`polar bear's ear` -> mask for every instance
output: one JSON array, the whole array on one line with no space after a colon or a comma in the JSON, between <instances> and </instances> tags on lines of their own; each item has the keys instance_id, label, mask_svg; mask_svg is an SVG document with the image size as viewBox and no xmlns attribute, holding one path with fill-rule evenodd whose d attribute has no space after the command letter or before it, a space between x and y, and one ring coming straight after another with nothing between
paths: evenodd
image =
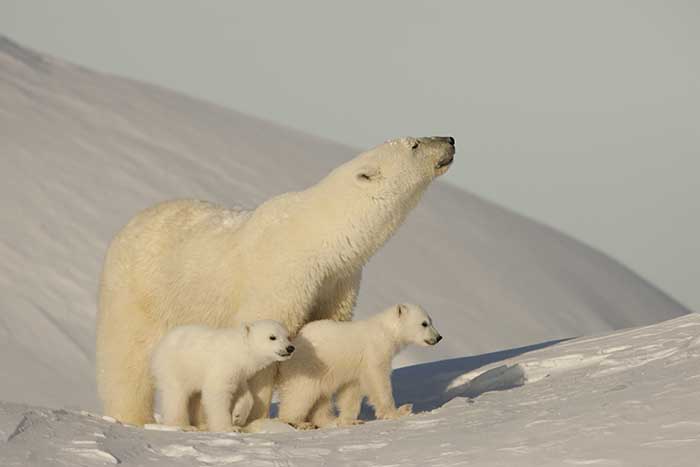
<instances>
[{"instance_id":1,"label":"polar bear's ear","mask_svg":"<svg viewBox=\"0 0 700 467\"><path fill-rule=\"evenodd\" d=\"M381 174L381 172L378 166L368 165L364 165L357 169L355 173L355 177L357 181L364 183L373 181L379 178Z\"/></svg>"}]
</instances>

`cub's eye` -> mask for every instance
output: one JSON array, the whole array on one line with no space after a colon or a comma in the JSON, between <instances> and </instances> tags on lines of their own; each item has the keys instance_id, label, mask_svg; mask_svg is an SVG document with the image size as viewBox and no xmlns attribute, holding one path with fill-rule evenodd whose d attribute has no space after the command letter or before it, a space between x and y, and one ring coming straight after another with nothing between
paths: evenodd
<instances>
[{"instance_id":1,"label":"cub's eye","mask_svg":"<svg viewBox=\"0 0 700 467\"><path fill-rule=\"evenodd\" d=\"M423 327L428 327L428 323L427 321L423 321L422 324Z\"/></svg>"},{"instance_id":2,"label":"cub's eye","mask_svg":"<svg viewBox=\"0 0 700 467\"><path fill-rule=\"evenodd\" d=\"M411 149L415 149L419 146L419 142L417 141L415 141L412 146Z\"/></svg>"},{"instance_id":3,"label":"cub's eye","mask_svg":"<svg viewBox=\"0 0 700 467\"><path fill-rule=\"evenodd\" d=\"M272 335L269 337L269 340L273 341L276 340L276 336Z\"/></svg>"}]
</instances>

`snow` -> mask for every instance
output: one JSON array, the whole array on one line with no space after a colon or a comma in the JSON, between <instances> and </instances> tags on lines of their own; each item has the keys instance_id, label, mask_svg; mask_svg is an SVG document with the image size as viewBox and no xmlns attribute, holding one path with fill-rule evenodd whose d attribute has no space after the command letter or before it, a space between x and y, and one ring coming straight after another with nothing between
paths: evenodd
<instances>
[{"instance_id":1,"label":"snow","mask_svg":"<svg viewBox=\"0 0 700 467\"><path fill-rule=\"evenodd\" d=\"M102 465L119 462L128 465L176 466L180 465L319 466L325 465L382 466L445 466L468 465L493 466L564 466L568 465L633 466L696 466L700 445L700 315L693 314L656 324L597 336L540 345L538 350L517 349L396 369L394 379L397 403L413 402L423 412L394 421L372 421L350 428L258 434L152 431L107 422L93 414L0 403L0 433L13 433L0 446L0 462L3 466Z\"/></svg>"}]
</instances>

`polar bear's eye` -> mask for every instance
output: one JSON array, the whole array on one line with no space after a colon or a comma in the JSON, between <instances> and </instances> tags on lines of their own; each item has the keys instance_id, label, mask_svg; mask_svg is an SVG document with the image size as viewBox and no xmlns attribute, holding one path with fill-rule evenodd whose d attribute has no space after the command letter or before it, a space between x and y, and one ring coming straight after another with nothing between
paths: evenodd
<instances>
[{"instance_id":1,"label":"polar bear's eye","mask_svg":"<svg viewBox=\"0 0 700 467\"><path fill-rule=\"evenodd\" d=\"M269 340L273 341L276 340L276 336L272 335L269 337Z\"/></svg>"},{"instance_id":2,"label":"polar bear's eye","mask_svg":"<svg viewBox=\"0 0 700 467\"><path fill-rule=\"evenodd\" d=\"M411 149L416 149L419 145L419 141L416 140L411 147Z\"/></svg>"},{"instance_id":3,"label":"polar bear's eye","mask_svg":"<svg viewBox=\"0 0 700 467\"><path fill-rule=\"evenodd\" d=\"M427 321L423 321L422 324L423 327L428 327L428 323Z\"/></svg>"}]
</instances>

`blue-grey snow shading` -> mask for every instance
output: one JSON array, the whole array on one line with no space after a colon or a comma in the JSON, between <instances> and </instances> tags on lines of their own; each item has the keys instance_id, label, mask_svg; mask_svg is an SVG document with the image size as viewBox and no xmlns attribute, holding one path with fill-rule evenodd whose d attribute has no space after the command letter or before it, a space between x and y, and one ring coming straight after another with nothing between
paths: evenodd
<instances>
[{"instance_id":1,"label":"blue-grey snow shading","mask_svg":"<svg viewBox=\"0 0 700 467\"><path fill-rule=\"evenodd\" d=\"M92 414L1 403L0 410L0 466L107 465L118 463L143 466L239 465L254 466L380 466L451 466L455 465L542 466L592 465L615 466L697 466L700 441L700 315L692 314L654 325L562 342L496 362L491 356L475 357L473 362L491 361L485 366L470 368L461 359L432 363L413 373L416 379L403 378L395 388L400 399L410 392L416 402L444 399L434 410L393 421L372 421L350 428L297 432L250 434L157 431L119 425ZM489 372L493 391L478 393L469 390L470 384ZM515 381L511 374L498 368L520 368L524 380ZM425 370L434 365L432 376Z\"/></svg>"}]
</instances>

